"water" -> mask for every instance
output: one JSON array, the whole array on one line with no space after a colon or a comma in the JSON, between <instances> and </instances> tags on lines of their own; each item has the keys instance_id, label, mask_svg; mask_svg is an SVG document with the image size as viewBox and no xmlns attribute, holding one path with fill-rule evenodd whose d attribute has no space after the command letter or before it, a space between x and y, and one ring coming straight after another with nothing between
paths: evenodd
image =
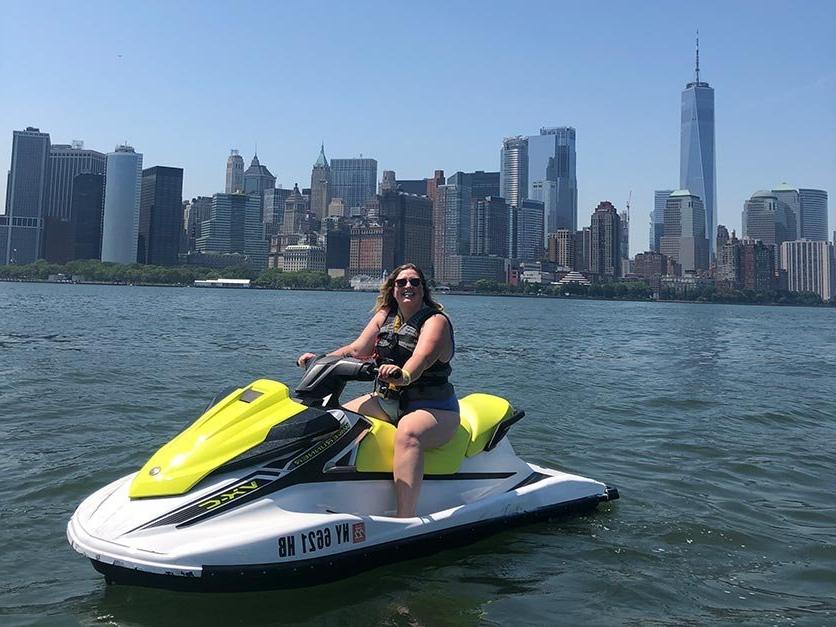
<instances>
[{"instance_id":1,"label":"water","mask_svg":"<svg viewBox=\"0 0 836 627\"><path fill-rule=\"evenodd\" d=\"M0 283L0 586L0 624L270 624L283 623L412 625L479 624L833 624L836 613L836 310L447 296L443 299L456 324L458 349L453 378L460 394L483 390L505 396L528 413L509 435L519 455L530 461L600 479L619 488L623 498L584 517L520 527L466 547L378 569L344 581L305 590L235 595L193 595L107 585L66 543L64 527L76 505L96 488L141 466L150 453L194 418L218 389L266 375L293 384L300 376L292 361L304 350L332 349L361 330L374 298L369 294L51 285Z\"/></svg>"}]
</instances>

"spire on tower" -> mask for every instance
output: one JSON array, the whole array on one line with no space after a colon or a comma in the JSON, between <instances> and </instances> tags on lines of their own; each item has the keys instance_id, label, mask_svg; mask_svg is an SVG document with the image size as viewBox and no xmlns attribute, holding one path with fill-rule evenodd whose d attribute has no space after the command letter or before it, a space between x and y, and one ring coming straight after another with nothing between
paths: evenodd
<instances>
[{"instance_id":1,"label":"spire on tower","mask_svg":"<svg viewBox=\"0 0 836 627\"><path fill-rule=\"evenodd\" d=\"M699 73L699 32L697 28L696 37L696 57L695 76L696 74L695 82L698 83L700 82Z\"/></svg>"}]
</instances>

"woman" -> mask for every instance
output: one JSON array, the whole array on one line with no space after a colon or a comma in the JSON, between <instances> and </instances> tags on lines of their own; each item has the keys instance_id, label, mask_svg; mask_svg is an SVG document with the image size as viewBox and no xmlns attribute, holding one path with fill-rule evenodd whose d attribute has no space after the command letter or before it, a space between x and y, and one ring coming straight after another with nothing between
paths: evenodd
<instances>
[{"instance_id":1,"label":"woman","mask_svg":"<svg viewBox=\"0 0 836 627\"><path fill-rule=\"evenodd\" d=\"M416 507L423 474L423 451L441 446L453 438L460 423L459 406L452 386L448 380L451 370L449 363L454 353L453 329L441 306L432 299L422 271L413 264L404 264L393 271L382 285L372 318L355 341L329 354L344 357L366 358L371 355L378 361L380 389L346 403L344 407L351 411L391 422L397 426L393 466L398 517L412 517L416 515ZM314 354L305 352L296 362L304 368Z\"/></svg>"}]
</instances>

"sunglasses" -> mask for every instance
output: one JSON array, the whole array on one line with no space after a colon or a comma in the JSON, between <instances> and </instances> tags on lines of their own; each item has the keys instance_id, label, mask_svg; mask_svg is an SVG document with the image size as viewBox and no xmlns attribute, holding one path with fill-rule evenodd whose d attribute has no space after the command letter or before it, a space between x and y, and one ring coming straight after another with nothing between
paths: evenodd
<instances>
[{"instance_id":1,"label":"sunglasses","mask_svg":"<svg viewBox=\"0 0 836 627\"><path fill-rule=\"evenodd\" d=\"M410 286L415 287L422 285L421 279L413 277L414 278L400 278L395 280L395 284L397 287L404 288L408 282Z\"/></svg>"}]
</instances>

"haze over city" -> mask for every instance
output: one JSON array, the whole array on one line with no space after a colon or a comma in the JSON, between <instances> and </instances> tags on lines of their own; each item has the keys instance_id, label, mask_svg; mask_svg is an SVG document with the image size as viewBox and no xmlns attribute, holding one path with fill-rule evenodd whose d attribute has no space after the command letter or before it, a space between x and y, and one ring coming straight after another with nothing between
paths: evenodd
<instances>
[{"instance_id":1,"label":"haze over city","mask_svg":"<svg viewBox=\"0 0 836 627\"><path fill-rule=\"evenodd\" d=\"M372 157L402 178L431 177L433 170L498 170L502 137L537 133L540 127L567 125L577 129L578 217L585 222L600 200L611 200L620 211L632 190L631 252L645 251L654 190L678 187L680 91L694 77L694 38L699 28L701 75L716 91L716 119L718 222L739 230L743 202L755 192L786 182L792 186L836 190L836 132L831 107L836 98L836 46L830 32L836 16L834 3L711 2L688 6L654 1L628 7L576 7L559 3L529 2L520 10L494 1L480 5L423 3L418 7L375 3L275 4L271 3L172 5L156 2L133 5L56 2L38 6L15 1L4 3L0 63L7 87L0 103L0 135L9 144L13 130L32 125L50 133L55 143L83 139L86 147L107 152L126 140L143 153L145 164L184 167L184 198L223 191L225 161L231 147L239 149L248 164L255 150L283 187L307 185L322 140L329 157ZM0 171L8 171L10 152L0 150ZM836 224L836 211L831 203L830 224Z\"/></svg>"}]
</instances>

